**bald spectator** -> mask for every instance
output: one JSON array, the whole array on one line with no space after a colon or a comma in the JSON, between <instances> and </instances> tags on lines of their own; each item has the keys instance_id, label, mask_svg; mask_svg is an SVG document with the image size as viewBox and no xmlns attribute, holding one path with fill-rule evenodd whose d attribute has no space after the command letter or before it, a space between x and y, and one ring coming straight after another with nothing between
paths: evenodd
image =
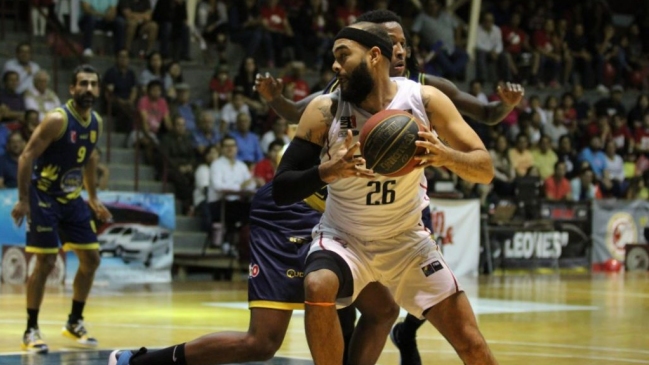
<instances>
[{"instance_id":1,"label":"bald spectator","mask_svg":"<svg viewBox=\"0 0 649 365\"><path fill-rule=\"evenodd\" d=\"M27 43L20 43L16 48L16 57L5 62L3 70L3 75L12 70L18 74L19 81L15 91L20 95L33 85L33 75L40 70L39 65L31 60L31 46Z\"/></svg>"},{"instance_id":2,"label":"bald spectator","mask_svg":"<svg viewBox=\"0 0 649 365\"><path fill-rule=\"evenodd\" d=\"M23 97L17 90L19 83L19 76L17 72L13 71L6 71L3 76L3 89L0 90L0 121L5 122L12 122L21 121L24 117L25 106Z\"/></svg>"},{"instance_id":3,"label":"bald spectator","mask_svg":"<svg viewBox=\"0 0 649 365\"><path fill-rule=\"evenodd\" d=\"M207 147L218 145L221 139L221 135L212 112L206 111L202 111L200 114L197 125L197 129L193 133L193 145L198 154L202 155Z\"/></svg>"},{"instance_id":4,"label":"bald spectator","mask_svg":"<svg viewBox=\"0 0 649 365\"><path fill-rule=\"evenodd\" d=\"M52 89L48 88L50 80L49 74L44 70L39 70L34 76L34 85L24 93L24 103L25 109L37 110L39 113L39 120L43 120L46 113L61 105L60 99Z\"/></svg>"},{"instance_id":5,"label":"bald spectator","mask_svg":"<svg viewBox=\"0 0 649 365\"><path fill-rule=\"evenodd\" d=\"M120 0L118 6L120 13L126 20L126 36L125 47L130 53L132 44L136 34L141 36L146 35L147 43L146 53L148 54L154 50L158 35L158 24L152 20L152 13L151 2L148 0Z\"/></svg>"},{"instance_id":6,"label":"bald spectator","mask_svg":"<svg viewBox=\"0 0 649 365\"><path fill-rule=\"evenodd\" d=\"M19 131L15 131L10 134L6 148L6 154L0 158L0 188L13 188L17 187L18 159L25 147L26 143Z\"/></svg>"},{"instance_id":7,"label":"bald spectator","mask_svg":"<svg viewBox=\"0 0 649 365\"><path fill-rule=\"evenodd\" d=\"M263 152L266 154L268 153L269 146L272 142L276 140L280 140L287 144L290 142L290 139L286 132L287 124L286 120L280 118L276 120L273 124L271 129L262 136L260 144Z\"/></svg>"}]
</instances>

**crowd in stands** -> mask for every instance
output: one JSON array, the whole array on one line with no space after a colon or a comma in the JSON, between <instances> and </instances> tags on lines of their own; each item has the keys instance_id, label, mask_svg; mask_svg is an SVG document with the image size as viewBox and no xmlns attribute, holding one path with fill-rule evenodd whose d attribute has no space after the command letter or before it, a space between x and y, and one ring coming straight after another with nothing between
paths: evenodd
<instances>
[{"instance_id":1,"label":"crowd in stands","mask_svg":"<svg viewBox=\"0 0 649 365\"><path fill-rule=\"evenodd\" d=\"M201 214L218 221L223 207L234 220L225 222L230 229L244 219L250 193L273 178L277 154L288 141L287 121L279 118L252 87L259 68L276 67L275 76L283 79L283 96L296 101L320 89L332 78L330 51L334 34L368 9L387 8L402 16L404 28L409 30L410 56L416 58L422 71L462 82L466 78L468 61L467 43L468 1L458 0L448 7L441 0L285 0L199 1L159 0L152 6L149 0L82 0L85 56L93 56L93 29L113 32L115 65L103 71L103 104L109 104L116 131L129 134L128 146L141 145L149 162L172 184L185 214ZM621 101L626 89L648 90L649 5L638 6L636 16L623 24L613 23L612 11L606 1L533 1L497 0L483 3L475 51L475 76L467 91L485 102L498 100L497 93L482 90L503 81L522 82L527 88L524 101L501 123L493 127L469 120L495 159L496 177L488 187L463 182L443 168L427 169L430 193L444 193L441 182L449 182L457 196L479 198L485 207L501 200L514 199L526 189L542 199L581 201L600 198L649 199L649 96L641 93L631 111ZM31 61L29 44L20 44L15 58L5 62L0 95L0 152L5 154L0 163L4 186L11 186L12 177L3 172L14 164L16 155L45 112L61 102L48 85L48 74ZM190 37L217 53L214 71L202 84L190 84L183 79L184 61L189 60ZM129 61L138 55L133 41L143 37L146 62L139 71ZM228 43L240 44L245 56L240 64L228 64ZM309 69L322 75L313 86L304 77ZM593 89L602 94L593 104L583 95ZM159 152L166 157L163 161L156 157Z\"/></svg>"}]
</instances>

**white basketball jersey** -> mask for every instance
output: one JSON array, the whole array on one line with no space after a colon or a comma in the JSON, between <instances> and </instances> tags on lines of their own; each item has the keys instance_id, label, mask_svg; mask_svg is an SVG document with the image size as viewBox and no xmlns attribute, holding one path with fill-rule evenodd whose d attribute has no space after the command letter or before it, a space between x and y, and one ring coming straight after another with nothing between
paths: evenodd
<instances>
[{"instance_id":1,"label":"white basketball jersey","mask_svg":"<svg viewBox=\"0 0 649 365\"><path fill-rule=\"evenodd\" d=\"M426 194L426 180L420 168L404 176L396 177L389 177L378 175L372 180L353 177L338 180L328 186L328 195L325 212L322 219L328 225L357 237L369 240L391 237L416 226L421 220L421 212ZM337 150L344 142L348 130L355 130L354 142L358 141L358 135L365 123L372 115L350 103L343 101L339 101L337 112L330 128L327 141L321 155L321 162L329 161L332 152ZM421 84L402 78L392 78L398 88L396 95L386 109L407 111L424 123L430 125L421 97Z\"/></svg>"}]
</instances>

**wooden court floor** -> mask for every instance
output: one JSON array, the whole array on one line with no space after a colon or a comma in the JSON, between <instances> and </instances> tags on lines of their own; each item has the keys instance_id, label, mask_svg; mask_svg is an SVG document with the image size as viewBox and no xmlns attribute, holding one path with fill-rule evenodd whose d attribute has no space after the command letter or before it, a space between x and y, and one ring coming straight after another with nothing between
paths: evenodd
<instances>
[{"instance_id":1,"label":"wooden court floor","mask_svg":"<svg viewBox=\"0 0 649 365\"><path fill-rule=\"evenodd\" d=\"M551 365L578 364L649 364L649 273L618 274L546 275L499 275L477 279L465 278L460 280L470 299L483 333L501 364ZM138 285L122 287L99 282L94 289L85 314L90 333L100 341L99 350L118 348L161 347L187 341L208 332L230 330L247 330L246 283L200 282L177 282L172 284ZM107 351L77 351L59 332L70 308L70 287L48 288L41 314L40 325L52 354L21 356L19 345L25 324L24 287L1 284L0 289L0 364L41 365L80 364L85 365L106 364ZM432 326L427 324L418 332L418 343L424 364L461 364L452 349ZM302 359L310 359L304 334L302 313L296 311L284 343L272 364L308 364ZM378 364L399 364L398 350L388 341Z\"/></svg>"}]
</instances>

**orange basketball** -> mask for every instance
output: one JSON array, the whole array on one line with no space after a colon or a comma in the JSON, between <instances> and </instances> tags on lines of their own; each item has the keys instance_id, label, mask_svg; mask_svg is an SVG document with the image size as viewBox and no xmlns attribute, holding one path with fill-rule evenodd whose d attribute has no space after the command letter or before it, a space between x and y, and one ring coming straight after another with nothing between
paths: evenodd
<instances>
[{"instance_id":1,"label":"orange basketball","mask_svg":"<svg viewBox=\"0 0 649 365\"><path fill-rule=\"evenodd\" d=\"M414 142L420 139L417 132L425 130L423 124L414 116L406 111L396 110L385 110L377 113L367 120L360 133L359 137L361 154L366 161L366 167L378 174L394 177L404 175L412 171L419 162L413 157L422 153L426 150L416 146Z\"/></svg>"}]
</instances>

